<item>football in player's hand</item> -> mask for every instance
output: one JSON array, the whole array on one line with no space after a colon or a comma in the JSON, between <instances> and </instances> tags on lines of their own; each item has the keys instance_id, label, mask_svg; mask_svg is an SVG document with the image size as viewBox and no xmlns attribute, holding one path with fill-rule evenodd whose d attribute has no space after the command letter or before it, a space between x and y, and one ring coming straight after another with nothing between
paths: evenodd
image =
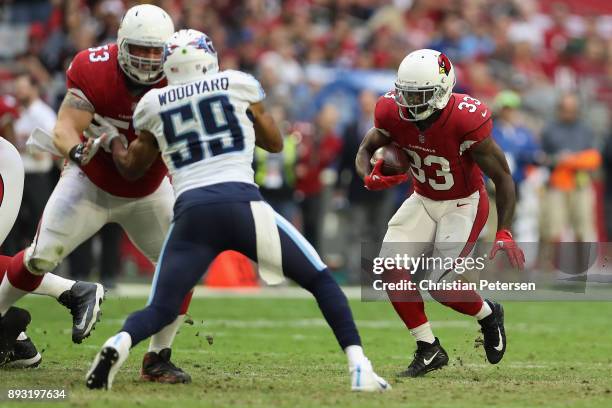
<instances>
[{"instance_id":1,"label":"football in player's hand","mask_svg":"<svg viewBox=\"0 0 612 408\"><path fill-rule=\"evenodd\" d=\"M391 176L406 173L410 167L410 162L408 157L404 151L398 146L394 144L388 144L377 149L374 153L371 159L371 165L373 166L381 159L383 160L383 164L381 168L381 173L385 176Z\"/></svg>"}]
</instances>

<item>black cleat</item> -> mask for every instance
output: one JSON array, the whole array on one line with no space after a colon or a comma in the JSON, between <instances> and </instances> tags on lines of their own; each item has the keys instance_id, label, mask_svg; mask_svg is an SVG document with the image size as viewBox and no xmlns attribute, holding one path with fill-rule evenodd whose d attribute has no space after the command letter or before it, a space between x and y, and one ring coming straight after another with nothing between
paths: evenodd
<instances>
[{"instance_id":1,"label":"black cleat","mask_svg":"<svg viewBox=\"0 0 612 408\"><path fill-rule=\"evenodd\" d=\"M58 301L69 309L73 318L72 339L73 343L80 343L90 335L100 317L100 306L104 299L105 291L102 285L97 283L84 282L78 281L71 288L60 295Z\"/></svg>"},{"instance_id":2,"label":"black cleat","mask_svg":"<svg viewBox=\"0 0 612 408\"><path fill-rule=\"evenodd\" d=\"M439 369L448 364L449 359L447 354L440 344L438 337L433 344L421 341L417 341L417 349L414 354L414 358L406 370L398 374L399 377L417 377L422 376L431 371Z\"/></svg>"},{"instance_id":3,"label":"black cleat","mask_svg":"<svg viewBox=\"0 0 612 408\"><path fill-rule=\"evenodd\" d=\"M0 365L6 364L14 350L15 344L20 333L24 332L31 320L31 316L27 310L15 307L11 307L0 319Z\"/></svg>"},{"instance_id":4,"label":"black cleat","mask_svg":"<svg viewBox=\"0 0 612 408\"><path fill-rule=\"evenodd\" d=\"M107 390L111 388L114 377L121 364L117 364L119 357L118 351L112 347L104 347L96 357L89 371L86 376L86 386L90 389L105 389Z\"/></svg>"},{"instance_id":5,"label":"black cleat","mask_svg":"<svg viewBox=\"0 0 612 408\"><path fill-rule=\"evenodd\" d=\"M171 355L171 348L164 348L159 353L153 352L147 352L144 357L141 372L141 377L143 380L163 383L177 384L176 383L191 383L191 376L176 366L170 361Z\"/></svg>"},{"instance_id":6,"label":"black cleat","mask_svg":"<svg viewBox=\"0 0 612 408\"><path fill-rule=\"evenodd\" d=\"M487 299L485 301L488 303L493 312L492 314L479 321L484 340L484 347L487 359L492 364L497 364L503 358L506 348L506 338L504 324L504 311L501 305Z\"/></svg>"},{"instance_id":7,"label":"black cleat","mask_svg":"<svg viewBox=\"0 0 612 408\"><path fill-rule=\"evenodd\" d=\"M42 358L41 354L37 350L30 338L26 338L25 340L17 340L14 346L14 348L5 366L9 368L35 368L40 365Z\"/></svg>"}]
</instances>

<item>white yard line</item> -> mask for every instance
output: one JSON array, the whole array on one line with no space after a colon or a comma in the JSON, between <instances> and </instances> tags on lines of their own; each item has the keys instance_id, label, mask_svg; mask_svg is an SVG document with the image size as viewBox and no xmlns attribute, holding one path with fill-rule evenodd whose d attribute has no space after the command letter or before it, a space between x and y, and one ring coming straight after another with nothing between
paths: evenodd
<instances>
[{"instance_id":1,"label":"white yard line","mask_svg":"<svg viewBox=\"0 0 612 408\"><path fill-rule=\"evenodd\" d=\"M223 298L230 297L253 298L297 298L301 299L312 298L312 294L299 287L290 287L286 286L272 287L242 288L213 288L200 286L195 287L194 298ZM108 292L108 298L134 297L140 298L149 296L151 285L147 284L119 284L117 288ZM343 287L342 289L348 298L353 299L361 299L361 288L357 286L351 287Z\"/></svg>"}]
</instances>

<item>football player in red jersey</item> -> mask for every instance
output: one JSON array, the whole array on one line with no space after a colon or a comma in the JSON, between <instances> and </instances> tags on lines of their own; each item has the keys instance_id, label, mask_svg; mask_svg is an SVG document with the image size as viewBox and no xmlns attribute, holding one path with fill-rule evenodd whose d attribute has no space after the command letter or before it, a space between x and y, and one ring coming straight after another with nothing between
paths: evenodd
<instances>
[{"instance_id":1,"label":"football player in red jersey","mask_svg":"<svg viewBox=\"0 0 612 408\"><path fill-rule=\"evenodd\" d=\"M510 230L515 204L515 187L504 154L490 136L492 125L491 112L484 103L468 95L452 93L456 76L453 66L445 55L435 50L423 49L408 54L399 66L395 90L380 97L376 105L374 127L367 134L361 145L356 158L356 168L369 190L384 189L408 180L408 174L385 176L380 173L381 161L372 166L370 161L373 154L379 147L392 143L399 145L409 155L414 192L402 205L389 222L380 256L391 255L393 242L409 243L407 256L418 257L426 253L455 259L469 255L485 223L488 213L488 199L484 189L482 171L495 183L498 218L498 229L491 257L499 250L505 251L512 265L522 269L524 262L524 255L513 239ZM389 293L394 308L417 341L417 348L414 358L402 376L417 377L448 364L448 355L432 332L425 313L422 296L417 289L404 291L400 294ZM482 298L477 292L468 290L454 291L428 290L433 298L461 313L473 316L478 320L482 330L486 355L489 362L495 364L502 360L506 347L503 307L499 304ZM431 271L430 280L440 281L449 271ZM389 271L388 279L393 280L400 276L399 271Z\"/></svg>"},{"instance_id":2,"label":"football player in red jersey","mask_svg":"<svg viewBox=\"0 0 612 408\"><path fill-rule=\"evenodd\" d=\"M45 282L42 277L52 270L79 245L94 234L105 224L114 222L120 224L134 243L152 262L156 263L172 218L174 195L160 157L141 179L133 182L126 180L118 173L107 145L92 156L83 134L97 114L118 128L127 143L136 138L132 123L133 110L140 99L149 89L166 85L162 68L163 42L174 33L174 25L168 14L159 7L145 4L136 6L128 10L122 20L118 33L117 43L81 51L76 55L66 73L68 92L59 110L57 123L53 133L53 141L56 148L68 160L60 179L46 206L33 245L15 256L0 287L0 314L4 313L16 300ZM63 293L59 301L70 308L73 318L73 341L79 343L89 335L99 317L101 302L105 293L101 285L56 281L57 293ZM190 381L190 376L170 362L170 348L183 316L175 321L154 336L144 360L141 375L146 380L175 383ZM189 300L188 296L183 307L184 315Z\"/></svg>"}]
</instances>

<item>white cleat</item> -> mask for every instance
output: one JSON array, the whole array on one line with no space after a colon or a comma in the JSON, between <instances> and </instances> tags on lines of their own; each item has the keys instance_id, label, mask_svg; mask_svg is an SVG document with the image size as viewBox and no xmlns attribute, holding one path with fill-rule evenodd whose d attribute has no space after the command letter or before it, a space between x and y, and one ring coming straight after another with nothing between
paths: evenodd
<instances>
[{"instance_id":1,"label":"white cleat","mask_svg":"<svg viewBox=\"0 0 612 408\"><path fill-rule=\"evenodd\" d=\"M351 390L359 392L375 392L377 391L382 392L391 390L391 386L387 381L376 374L373 369L371 363L368 359L365 359L350 369L351 381Z\"/></svg>"},{"instance_id":2,"label":"white cleat","mask_svg":"<svg viewBox=\"0 0 612 408\"><path fill-rule=\"evenodd\" d=\"M96 356L86 376L86 386L90 389L103 389L110 390L115 376L118 371L127 358L128 354L127 352L121 353L117 343L113 341L116 336L107 341L103 346L101 350Z\"/></svg>"}]
</instances>

